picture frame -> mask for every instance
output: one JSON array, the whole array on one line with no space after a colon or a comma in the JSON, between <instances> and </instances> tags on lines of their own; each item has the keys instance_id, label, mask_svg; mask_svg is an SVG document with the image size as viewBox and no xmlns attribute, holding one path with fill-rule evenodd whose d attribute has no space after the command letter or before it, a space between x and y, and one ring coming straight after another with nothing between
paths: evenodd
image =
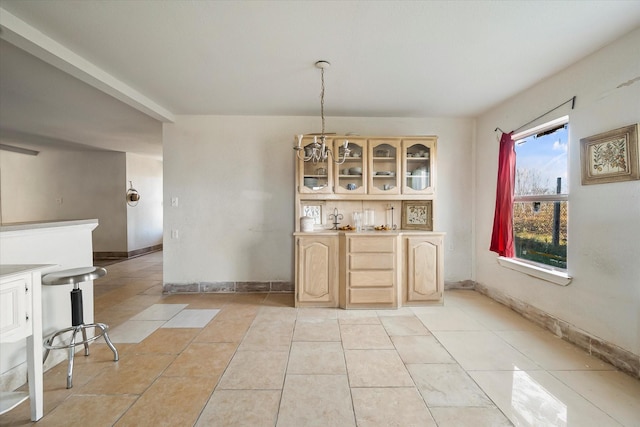
<instances>
[{"instance_id":1,"label":"picture frame","mask_svg":"<svg viewBox=\"0 0 640 427\"><path fill-rule=\"evenodd\" d=\"M581 155L581 185L586 185L636 180L640 180L640 166L638 154L639 150L638 139L638 123L580 139Z\"/></svg>"},{"instance_id":2,"label":"picture frame","mask_svg":"<svg viewBox=\"0 0 640 427\"><path fill-rule=\"evenodd\" d=\"M401 228L405 230L412 230L433 231L433 200L402 200L401 224Z\"/></svg>"},{"instance_id":3,"label":"picture frame","mask_svg":"<svg viewBox=\"0 0 640 427\"><path fill-rule=\"evenodd\" d=\"M311 202L301 202L301 216L308 216L314 218L314 228L316 229L323 228L325 224L324 206L324 202L315 201Z\"/></svg>"}]
</instances>

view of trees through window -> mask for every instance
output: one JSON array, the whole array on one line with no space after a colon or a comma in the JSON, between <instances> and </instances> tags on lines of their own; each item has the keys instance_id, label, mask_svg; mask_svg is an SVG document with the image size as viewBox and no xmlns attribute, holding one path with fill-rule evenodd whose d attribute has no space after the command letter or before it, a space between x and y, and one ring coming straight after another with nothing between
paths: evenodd
<instances>
[{"instance_id":1,"label":"view of trees through window","mask_svg":"<svg viewBox=\"0 0 640 427\"><path fill-rule=\"evenodd\" d=\"M513 223L515 246L515 257L531 261L566 270L567 262L567 231L568 191L567 172L568 126L566 122L530 135L516 141L516 157L515 202L513 208Z\"/></svg>"}]
</instances>

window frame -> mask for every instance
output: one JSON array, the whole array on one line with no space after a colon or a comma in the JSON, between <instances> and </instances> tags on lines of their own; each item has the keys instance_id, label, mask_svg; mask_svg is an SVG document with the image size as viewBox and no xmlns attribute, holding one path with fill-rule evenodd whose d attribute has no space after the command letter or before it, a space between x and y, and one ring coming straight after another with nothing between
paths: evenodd
<instances>
[{"instance_id":1,"label":"window frame","mask_svg":"<svg viewBox=\"0 0 640 427\"><path fill-rule=\"evenodd\" d=\"M567 268L565 269L516 257L514 253L514 257L498 257L498 263L502 266L558 285L565 286L571 283L572 278L568 273L569 264L567 259ZM512 139L516 141L562 126L569 124L569 116L566 115L534 127L512 135ZM514 194L513 203L531 202L566 202L568 207L570 189L567 184L565 193L556 194L526 195L521 196ZM569 167L567 159L567 172ZM512 205L512 215L514 207Z\"/></svg>"}]
</instances>

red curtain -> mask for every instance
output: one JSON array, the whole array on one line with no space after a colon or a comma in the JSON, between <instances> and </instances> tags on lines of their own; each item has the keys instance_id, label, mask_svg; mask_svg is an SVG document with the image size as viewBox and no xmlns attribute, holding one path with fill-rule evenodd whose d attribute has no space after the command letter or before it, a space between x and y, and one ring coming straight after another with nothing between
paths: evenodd
<instances>
[{"instance_id":1,"label":"red curtain","mask_svg":"<svg viewBox=\"0 0 640 427\"><path fill-rule=\"evenodd\" d=\"M510 133L503 133L500 143L496 198L493 229L491 241L490 250L496 252L501 256L508 257L514 257L514 248L512 219L515 179L515 168L516 156L514 147L515 145Z\"/></svg>"}]
</instances>

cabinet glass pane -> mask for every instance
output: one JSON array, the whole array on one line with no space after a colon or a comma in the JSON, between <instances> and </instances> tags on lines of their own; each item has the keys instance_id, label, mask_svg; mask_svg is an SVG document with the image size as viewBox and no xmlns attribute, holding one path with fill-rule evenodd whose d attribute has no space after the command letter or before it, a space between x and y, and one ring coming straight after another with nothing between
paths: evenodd
<instances>
[{"instance_id":1,"label":"cabinet glass pane","mask_svg":"<svg viewBox=\"0 0 640 427\"><path fill-rule=\"evenodd\" d=\"M314 161L303 162L304 167L303 178L303 185L312 190L319 190L328 187L328 165L326 160L323 161L313 162ZM311 144L305 146L305 153L311 150Z\"/></svg>"},{"instance_id":2,"label":"cabinet glass pane","mask_svg":"<svg viewBox=\"0 0 640 427\"><path fill-rule=\"evenodd\" d=\"M373 170L371 170L373 186L381 190L385 191L394 189L396 184L396 175L398 172L396 168L397 149L389 144L384 143L376 145L372 148L373 158L372 157Z\"/></svg>"},{"instance_id":3,"label":"cabinet glass pane","mask_svg":"<svg viewBox=\"0 0 640 427\"><path fill-rule=\"evenodd\" d=\"M353 142L349 142L348 145L349 150L349 155L342 164L335 167L339 168L337 187L349 191L354 191L360 189L364 186L363 175L363 162L365 152L364 148L364 144L360 144ZM340 146L339 153L339 158L342 158L344 152L341 144Z\"/></svg>"},{"instance_id":4,"label":"cabinet glass pane","mask_svg":"<svg viewBox=\"0 0 640 427\"><path fill-rule=\"evenodd\" d=\"M405 177L407 186L415 190L423 190L431 186L431 173L430 162L431 152L430 148L422 144L415 144L407 147L406 160L406 177Z\"/></svg>"}]
</instances>

